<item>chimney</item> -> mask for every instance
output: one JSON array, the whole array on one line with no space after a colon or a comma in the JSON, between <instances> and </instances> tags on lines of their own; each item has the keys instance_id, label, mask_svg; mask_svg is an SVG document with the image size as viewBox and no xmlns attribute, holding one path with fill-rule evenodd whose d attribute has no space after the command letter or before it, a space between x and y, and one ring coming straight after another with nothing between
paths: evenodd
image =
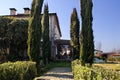
<instances>
[{"instance_id":1,"label":"chimney","mask_svg":"<svg viewBox=\"0 0 120 80\"><path fill-rule=\"evenodd\" d=\"M18 11L14 8L10 8L10 15L16 15L16 11Z\"/></svg>"},{"instance_id":2,"label":"chimney","mask_svg":"<svg viewBox=\"0 0 120 80\"><path fill-rule=\"evenodd\" d=\"M30 14L30 9L28 8L24 8L24 14Z\"/></svg>"}]
</instances>

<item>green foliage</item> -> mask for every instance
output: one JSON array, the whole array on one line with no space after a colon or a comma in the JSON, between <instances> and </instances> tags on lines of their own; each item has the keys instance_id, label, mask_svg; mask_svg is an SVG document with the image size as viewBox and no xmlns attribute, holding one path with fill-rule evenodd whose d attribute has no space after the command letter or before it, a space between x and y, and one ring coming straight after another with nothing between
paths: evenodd
<instances>
[{"instance_id":1,"label":"green foliage","mask_svg":"<svg viewBox=\"0 0 120 80\"><path fill-rule=\"evenodd\" d=\"M27 30L28 26L27 28L28 24L28 21L23 19L14 19L14 20L10 22L12 23L9 23L8 27L9 25L9 27L7 31L8 31L7 36L9 39L9 50L10 48L9 55L9 60L11 61L22 60L22 56L24 58L25 53L23 52L25 51L27 47L27 42L26 44L27 38L27 32L28 28Z\"/></svg>"},{"instance_id":2,"label":"green foliage","mask_svg":"<svg viewBox=\"0 0 120 80\"><path fill-rule=\"evenodd\" d=\"M79 39L79 31L80 33L79 26L79 21L76 9L75 7L73 10L73 13L71 15L71 19L70 32L70 36L71 38L70 43L72 47L73 51L73 57L74 59L78 59L79 57L79 50L80 46Z\"/></svg>"},{"instance_id":3,"label":"green foliage","mask_svg":"<svg viewBox=\"0 0 120 80\"><path fill-rule=\"evenodd\" d=\"M0 38L2 38L6 37L6 35L9 23L13 20L12 18L0 17Z\"/></svg>"},{"instance_id":4,"label":"green foliage","mask_svg":"<svg viewBox=\"0 0 120 80\"><path fill-rule=\"evenodd\" d=\"M49 67L53 67L51 68L58 67L71 67L71 63L69 62L63 61L65 62L61 61L53 61L55 62L51 62L49 65Z\"/></svg>"},{"instance_id":5,"label":"green foliage","mask_svg":"<svg viewBox=\"0 0 120 80\"><path fill-rule=\"evenodd\" d=\"M105 79L106 80L120 80L120 75L119 77L120 73L117 72L117 71L110 69L105 69L101 67L97 66L93 66L92 70L93 68L95 73L96 71L97 77L99 80L100 80L101 77L101 80Z\"/></svg>"},{"instance_id":6,"label":"green foliage","mask_svg":"<svg viewBox=\"0 0 120 80\"><path fill-rule=\"evenodd\" d=\"M99 67L95 66L91 67L86 67L88 66L85 67L80 65L80 61L78 60L76 60L72 62L72 69L74 77L74 80L120 80L120 75L119 77L120 74L116 71L108 69L106 69Z\"/></svg>"},{"instance_id":7,"label":"green foliage","mask_svg":"<svg viewBox=\"0 0 120 80\"><path fill-rule=\"evenodd\" d=\"M48 5L45 5L44 8L44 12L42 18L42 37L43 41L42 44L42 48L44 63L45 65L49 62L51 54L50 48L51 50L50 46L50 42L49 31L49 16Z\"/></svg>"},{"instance_id":8,"label":"green foliage","mask_svg":"<svg viewBox=\"0 0 120 80\"><path fill-rule=\"evenodd\" d=\"M28 34L28 53L30 60L34 61L38 63L39 63L40 55L40 47L41 33L41 18L40 17L42 5L40 5L40 4L42 0L40 0L40 3L38 0L34 1L36 0L33 0L32 5L34 2L34 6L33 4L32 9L34 12L31 12L31 17L29 21ZM37 9L37 8L39 8L38 12ZM41 6L40 8L38 7Z\"/></svg>"},{"instance_id":9,"label":"green foliage","mask_svg":"<svg viewBox=\"0 0 120 80\"><path fill-rule=\"evenodd\" d=\"M44 0L33 0L32 5L32 9L30 9L34 12L31 12L30 17L28 29L28 42L27 40L28 44L28 53L27 51L30 60L33 61L37 62L36 63L38 73L40 70L39 71L40 65L42 65L42 61L41 57L42 59L42 54L40 50L41 48L41 38L42 34L41 36L42 32L42 29L41 31L42 25L41 24L41 20L40 13L41 15L42 5Z\"/></svg>"},{"instance_id":10,"label":"green foliage","mask_svg":"<svg viewBox=\"0 0 120 80\"><path fill-rule=\"evenodd\" d=\"M35 62L25 61L23 62L15 62L13 63L11 62L0 64L0 80L33 80L33 79L36 75L36 63Z\"/></svg>"},{"instance_id":11,"label":"green foliage","mask_svg":"<svg viewBox=\"0 0 120 80\"><path fill-rule=\"evenodd\" d=\"M88 64L92 65L94 56L94 43L93 39L94 41L92 26L92 19L93 21L92 14L92 9L93 3L92 5L92 0L81 0L81 10L82 24L82 28L80 38L80 45L81 43L80 48L80 57L81 63L83 66L87 63L90 63Z\"/></svg>"},{"instance_id":12,"label":"green foliage","mask_svg":"<svg viewBox=\"0 0 120 80\"><path fill-rule=\"evenodd\" d=\"M37 1L33 0L31 6L32 7L30 13L31 18L33 15L34 15L36 2Z\"/></svg>"},{"instance_id":13,"label":"green foliage","mask_svg":"<svg viewBox=\"0 0 120 80\"><path fill-rule=\"evenodd\" d=\"M86 57L87 58L86 62L89 63L91 64L89 65L92 65L94 56L94 39L92 27L92 23L93 19L92 14L92 9L93 5L92 0L88 0L88 4L87 2L88 6L87 11L86 10L87 13L88 18L87 16L87 18L88 22L87 20L88 28L88 40L87 38L88 42L88 48L87 49L88 53Z\"/></svg>"},{"instance_id":14,"label":"green foliage","mask_svg":"<svg viewBox=\"0 0 120 80\"><path fill-rule=\"evenodd\" d=\"M14 61L18 60L22 60L22 57L23 59L25 54L24 51L25 51L27 47L27 42L26 44L27 38L27 34L28 20L26 19L20 19L10 18L4 17L0 17L0 55L4 55L3 54L7 56L8 55L9 60Z\"/></svg>"}]
</instances>

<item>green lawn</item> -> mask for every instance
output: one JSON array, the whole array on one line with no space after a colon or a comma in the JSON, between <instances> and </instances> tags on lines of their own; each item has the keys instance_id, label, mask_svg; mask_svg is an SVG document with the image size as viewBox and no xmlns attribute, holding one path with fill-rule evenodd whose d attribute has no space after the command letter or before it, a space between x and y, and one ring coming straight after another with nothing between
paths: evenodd
<instances>
[{"instance_id":1,"label":"green lawn","mask_svg":"<svg viewBox=\"0 0 120 80\"><path fill-rule=\"evenodd\" d=\"M71 67L71 62L61 61L56 61L52 62L46 66L42 68L41 72L40 76L41 75L51 69L55 67Z\"/></svg>"},{"instance_id":2,"label":"green lawn","mask_svg":"<svg viewBox=\"0 0 120 80\"><path fill-rule=\"evenodd\" d=\"M71 67L71 62L65 62L61 61L57 61L55 62L51 62L48 66L49 68L60 67Z\"/></svg>"}]
</instances>

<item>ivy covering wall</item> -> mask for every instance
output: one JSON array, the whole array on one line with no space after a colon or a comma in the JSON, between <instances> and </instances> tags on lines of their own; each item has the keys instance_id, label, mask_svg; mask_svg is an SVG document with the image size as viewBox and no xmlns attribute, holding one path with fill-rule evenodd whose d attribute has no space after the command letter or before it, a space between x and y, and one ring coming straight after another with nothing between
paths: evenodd
<instances>
[{"instance_id":1,"label":"ivy covering wall","mask_svg":"<svg viewBox=\"0 0 120 80\"><path fill-rule=\"evenodd\" d=\"M26 52L27 46L27 34L28 24L28 20L26 19L20 19L10 18L4 17L0 17L0 61L3 60L9 60L11 61L22 60L26 58L27 58Z\"/></svg>"}]
</instances>

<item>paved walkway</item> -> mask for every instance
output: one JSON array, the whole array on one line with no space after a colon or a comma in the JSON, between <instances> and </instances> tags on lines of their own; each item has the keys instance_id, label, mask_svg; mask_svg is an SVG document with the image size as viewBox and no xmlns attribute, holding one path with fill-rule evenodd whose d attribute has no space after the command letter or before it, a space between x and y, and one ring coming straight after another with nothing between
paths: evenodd
<instances>
[{"instance_id":1,"label":"paved walkway","mask_svg":"<svg viewBox=\"0 0 120 80\"><path fill-rule=\"evenodd\" d=\"M57 67L55 68L54 68L46 73L42 76L37 78L36 80L74 80L73 77L72 73L71 68L65 67Z\"/></svg>"}]
</instances>

